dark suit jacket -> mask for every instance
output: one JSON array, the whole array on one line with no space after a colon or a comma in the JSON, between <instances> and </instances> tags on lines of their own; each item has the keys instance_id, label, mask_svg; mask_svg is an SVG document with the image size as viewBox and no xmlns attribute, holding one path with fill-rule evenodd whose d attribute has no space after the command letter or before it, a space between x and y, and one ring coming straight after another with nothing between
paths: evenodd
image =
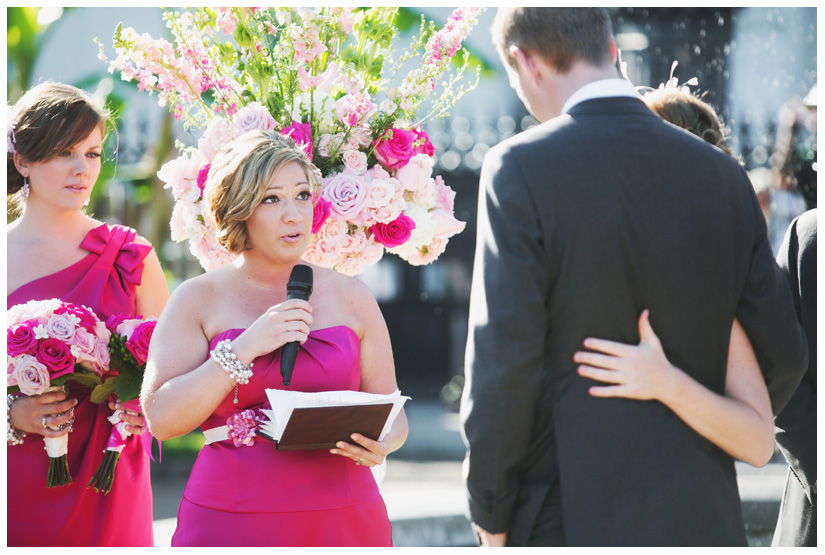
<instances>
[{"instance_id":1,"label":"dark suit jacket","mask_svg":"<svg viewBox=\"0 0 825 555\"><path fill-rule=\"evenodd\" d=\"M659 402L593 398L587 392L594 382L577 375L572 357L587 336L638 343L637 319L642 309L650 309L652 324L671 362L714 391L722 393L732 321L737 316L753 342L776 410L783 406L796 388L807 364L805 341L796 319L788 286L774 261L760 207L743 169L729 156L656 117L638 98L609 98L584 101L569 112L506 141L489 151L481 173L476 260L472 288L462 417L468 450L467 484L472 520L489 532L509 531L512 545L525 545L539 536L549 543L561 532L569 545L744 545L746 541L733 459L696 433Z\"/></svg>"},{"instance_id":2,"label":"dark suit jacket","mask_svg":"<svg viewBox=\"0 0 825 555\"><path fill-rule=\"evenodd\" d=\"M789 465L789 474L773 541L774 546L816 546L816 515L815 511L817 471L816 357L817 241L817 209L812 209L793 221L789 227L776 260L785 274L791 289L798 318L802 325L808 340L809 354L809 364L805 376L788 404L776 417L776 440Z\"/></svg>"}]
</instances>

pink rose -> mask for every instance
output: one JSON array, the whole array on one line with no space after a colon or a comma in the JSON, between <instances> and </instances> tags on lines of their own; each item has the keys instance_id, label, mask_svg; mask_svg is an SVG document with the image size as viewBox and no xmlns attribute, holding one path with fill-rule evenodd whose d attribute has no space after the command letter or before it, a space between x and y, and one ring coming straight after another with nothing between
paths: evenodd
<instances>
[{"instance_id":1,"label":"pink rose","mask_svg":"<svg viewBox=\"0 0 825 555\"><path fill-rule=\"evenodd\" d=\"M413 220L407 216L402 214L398 218L387 224L379 223L373 225L370 229L376 241L388 248L392 248L402 244L409 240L413 229L415 228L415 224Z\"/></svg>"},{"instance_id":2,"label":"pink rose","mask_svg":"<svg viewBox=\"0 0 825 555\"><path fill-rule=\"evenodd\" d=\"M135 358L139 365L145 364L148 354L148 349L157 321L151 320L143 323L137 327L131 337L126 343L126 347Z\"/></svg>"},{"instance_id":3,"label":"pink rose","mask_svg":"<svg viewBox=\"0 0 825 555\"><path fill-rule=\"evenodd\" d=\"M450 213L454 213L454 200L456 193L448 186L444 182L443 178L439 175L434 178L434 184L437 196L437 205L441 208Z\"/></svg>"},{"instance_id":4,"label":"pink rose","mask_svg":"<svg viewBox=\"0 0 825 555\"><path fill-rule=\"evenodd\" d=\"M314 204L313 211L313 221L311 231L313 234L317 234L330 215L330 203L321 196L317 196L313 195Z\"/></svg>"},{"instance_id":5,"label":"pink rose","mask_svg":"<svg viewBox=\"0 0 825 555\"><path fill-rule=\"evenodd\" d=\"M38 395L43 393L50 385L50 377L48 368L33 357L29 355L22 355L17 361L13 372L9 377L9 385L12 381L19 386L21 392L27 395Z\"/></svg>"},{"instance_id":6,"label":"pink rose","mask_svg":"<svg viewBox=\"0 0 825 555\"><path fill-rule=\"evenodd\" d=\"M109 331L113 333L117 333L116 331L118 326L127 319L127 314L113 314L108 317L105 323L106 327Z\"/></svg>"},{"instance_id":7,"label":"pink rose","mask_svg":"<svg viewBox=\"0 0 825 555\"><path fill-rule=\"evenodd\" d=\"M428 156L432 157L434 153L434 148L427 135L426 132L419 128L418 128L413 131L416 133L416 139L415 154L424 154Z\"/></svg>"},{"instance_id":8,"label":"pink rose","mask_svg":"<svg viewBox=\"0 0 825 555\"><path fill-rule=\"evenodd\" d=\"M334 244L338 244L347 236L349 229L347 222L339 219L330 218L321 228L321 236L327 243Z\"/></svg>"},{"instance_id":9,"label":"pink rose","mask_svg":"<svg viewBox=\"0 0 825 555\"><path fill-rule=\"evenodd\" d=\"M88 331L92 332L99 320L95 314L90 310L84 307L74 304L68 303L64 303L61 307L54 311L55 314L71 314L78 317L80 320L80 325Z\"/></svg>"},{"instance_id":10,"label":"pink rose","mask_svg":"<svg viewBox=\"0 0 825 555\"><path fill-rule=\"evenodd\" d=\"M339 173L332 177L324 180L323 197L331 203L330 209L332 213L356 225L361 225L368 214L365 214L368 195L366 183L363 177L350 174Z\"/></svg>"},{"instance_id":11,"label":"pink rose","mask_svg":"<svg viewBox=\"0 0 825 555\"><path fill-rule=\"evenodd\" d=\"M292 138L302 149L311 162L312 159L312 153L313 147L311 133L311 127L310 123L301 123L294 121L291 126L281 130L279 134Z\"/></svg>"},{"instance_id":12,"label":"pink rose","mask_svg":"<svg viewBox=\"0 0 825 555\"><path fill-rule=\"evenodd\" d=\"M447 241L442 239L434 239L430 245L416 250L415 253L406 258L407 262L417 266L429 264L436 260L444 251L446 249Z\"/></svg>"},{"instance_id":13,"label":"pink rose","mask_svg":"<svg viewBox=\"0 0 825 555\"><path fill-rule=\"evenodd\" d=\"M393 128L390 132L390 137L377 139L373 142L376 158L386 167L394 169L402 166L407 163L414 154L413 142L418 138L415 132L406 130Z\"/></svg>"},{"instance_id":14,"label":"pink rose","mask_svg":"<svg viewBox=\"0 0 825 555\"><path fill-rule=\"evenodd\" d=\"M62 341L52 338L48 338L41 342L35 356L37 360L47 368L52 379L56 378L73 371L75 360L68 345Z\"/></svg>"},{"instance_id":15,"label":"pink rose","mask_svg":"<svg viewBox=\"0 0 825 555\"><path fill-rule=\"evenodd\" d=\"M124 337L128 340L132 335L136 328L142 324L143 320L140 318L129 318L123 320L119 323L114 330L114 334L115 333Z\"/></svg>"},{"instance_id":16,"label":"pink rose","mask_svg":"<svg viewBox=\"0 0 825 555\"><path fill-rule=\"evenodd\" d=\"M7 350L8 356L13 357L25 354L33 355L37 347L37 343L33 329L33 322L27 321L7 329Z\"/></svg>"},{"instance_id":17,"label":"pink rose","mask_svg":"<svg viewBox=\"0 0 825 555\"><path fill-rule=\"evenodd\" d=\"M371 240L365 247L361 255L362 262L366 265L375 265L383 256L385 247Z\"/></svg>"},{"instance_id":18,"label":"pink rose","mask_svg":"<svg viewBox=\"0 0 825 555\"><path fill-rule=\"evenodd\" d=\"M466 227L466 222L461 222L454 218L453 214L442 209L438 208L431 212L431 216L435 223L435 230L433 236L436 239L444 240L462 231Z\"/></svg>"},{"instance_id":19,"label":"pink rose","mask_svg":"<svg viewBox=\"0 0 825 555\"><path fill-rule=\"evenodd\" d=\"M368 168L368 162L366 154L358 150L346 150L343 154L343 160L347 173L351 173L357 175L361 175L365 174Z\"/></svg>"},{"instance_id":20,"label":"pink rose","mask_svg":"<svg viewBox=\"0 0 825 555\"><path fill-rule=\"evenodd\" d=\"M204 132L203 136L198 142L198 148L206 159L207 161L211 161L220 148L233 139L233 131L228 121L221 117L216 117L212 119Z\"/></svg>"},{"instance_id":21,"label":"pink rose","mask_svg":"<svg viewBox=\"0 0 825 555\"><path fill-rule=\"evenodd\" d=\"M272 117L268 110L259 103L255 102L240 109L235 116L233 127L236 139L247 132L255 130L272 130L276 128L277 124L276 120Z\"/></svg>"},{"instance_id":22,"label":"pink rose","mask_svg":"<svg viewBox=\"0 0 825 555\"><path fill-rule=\"evenodd\" d=\"M363 263L358 258L348 257L335 266L335 271L342 274L350 276L355 276L363 270Z\"/></svg>"},{"instance_id":23,"label":"pink rose","mask_svg":"<svg viewBox=\"0 0 825 555\"><path fill-rule=\"evenodd\" d=\"M412 191L419 191L427 187L432 174L434 159L426 155L418 154L410 158L409 162L396 170L396 177L407 190Z\"/></svg>"},{"instance_id":24,"label":"pink rose","mask_svg":"<svg viewBox=\"0 0 825 555\"><path fill-rule=\"evenodd\" d=\"M97 339L95 335L86 331L84 328L78 328L75 333L74 337L72 339L71 344L76 347L78 351L89 354L93 353L95 345Z\"/></svg>"},{"instance_id":25,"label":"pink rose","mask_svg":"<svg viewBox=\"0 0 825 555\"><path fill-rule=\"evenodd\" d=\"M204 188L207 180L209 171L211 167L211 164L207 164L199 170L196 182L200 192L200 196L203 197L204 192Z\"/></svg>"},{"instance_id":26,"label":"pink rose","mask_svg":"<svg viewBox=\"0 0 825 555\"><path fill-rule=\"evenodd\" d=\"M101 375L107 371L108 371L110 362L110 352L108 347L108 343L100 340L96 340L93 355L95 360L93 370L99 375Z\"/></svg>"}]
</instances>

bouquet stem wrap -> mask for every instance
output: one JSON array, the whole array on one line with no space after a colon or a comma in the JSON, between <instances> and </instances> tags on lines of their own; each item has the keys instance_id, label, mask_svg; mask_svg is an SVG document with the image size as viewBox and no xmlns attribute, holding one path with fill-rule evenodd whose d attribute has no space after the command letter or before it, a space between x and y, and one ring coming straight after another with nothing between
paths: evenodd
<instances>
[{"instance_id":1,"label":"bouquet stem wrap","mask_svg":"<svg viewBox=\"0 0 825 555\"><path fill-rule=\"evenodd\" d=\"M126 411L137 413L141 412L139 399L133 399L122 404L123 408L115 411L108 419L113 425L112 431L108 439L103 460L86 487L94 487L95 491L107 494L111 491L114 481L116 466L121 453L127 442L128 437L132 435L126 428L127 423L120 420L120 415Z\"/></svg>"},{"instance_id":2,"label":"bouquet stem wrap","mask_svg":"<svg viewBox=\"0 0 825 555\"><path fill-rule=\"evenodd\" d=\"M47 479L47 488L55 487L72 484L72 479L68 465L67 457L68 447L68 432L62 436L55 438L44 437L45 451L46 449L49 459L49 467ZM48 388L45 392L58 391L65 391L64 386L53 386Z\"/></svg>"}]
</instances>

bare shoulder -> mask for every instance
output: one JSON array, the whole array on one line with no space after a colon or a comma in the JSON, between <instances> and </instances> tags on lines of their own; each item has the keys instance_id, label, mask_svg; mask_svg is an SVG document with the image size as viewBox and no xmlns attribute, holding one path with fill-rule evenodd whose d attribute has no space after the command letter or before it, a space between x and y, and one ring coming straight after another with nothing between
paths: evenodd
<instances>
[{"instance_id":1,"label":"bare shoulder","mask_svg":"<svg viewBox=\"0 0 825 555\"><path fill-rule=\"evenodd\" d=\"M204 321L207 316L206 312L211 303L204 301L208 299L216 299L220 289L221 271L215 270L189 279L178 285L172 293L164 313L171 313L186 314L200 322Z\"/></svg>"},{"instance_id":2,"label":"bare shoulder","mask_svg":"<svg viewBox=\"0 0 825 555\"><path fill-rule=\"evenodd\" d=\"M314 266L316 289L323 292L324 305L330 308L334 315L333 319L338 323L344 323L357 331L361 335L375 321L376 317L382 318L377 302L369 287L359 279L339 273L329 269Z\"/></svg>"}]
</instances>

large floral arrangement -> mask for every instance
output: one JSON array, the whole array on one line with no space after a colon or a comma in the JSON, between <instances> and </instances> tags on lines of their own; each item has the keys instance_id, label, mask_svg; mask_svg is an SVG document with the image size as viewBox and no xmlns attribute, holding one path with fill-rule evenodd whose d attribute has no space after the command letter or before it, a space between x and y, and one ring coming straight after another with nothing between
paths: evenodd
<instances>
[{"instance_id":1,"label":"large floral arrangement","mask_svg":"<svg viewBox=\"0 0 825 555\"><path fill-rule=\"evenodd\" d=\"M434 171L433 146L421 126L431 118L444 117L459 98L478 84L460 85L469 62L465 51L462 64L453 64L481 9L456 9L440 31L422 17L420 33L396 60L393 56L398 8L201 8L164 14L175 44L118 25L114 38L115 58L108 67L127 81L137 81L139 89L157 93L160 106L168 106L178 120L202 130L196 147L182 148L182 155L163 166L158 174L175 197L171 224L173 240L189 240L191 251L208 271L235 258L218 244L212 224L204 218L201 204L211 161L221 146L252 129L276 130L299 143L323 175L323 192L316 198L312 240L304 255L305 260L352 276L380 259L386 249L414 265L427 264L442 254L449 238L465 226L454 218L454 193Z\"/></svg>"},{"instance_id":2,"label":"large floral arrangement","mask_svg":"<svg viewBox=\"0 0 825 555\"><path fill-rule=\"evenodd\" d=\"M7 311L7 389L9 393L20 393L31 396L38 395L65 385L69 379L91 387L101 384L101 376L108 371L110 359L108 345L110 334L105 324L88 308L54 299L17 304ZM67 460L68 434L57 438L43 437L50 461L46 487L72 484Z\"/></svg>"},{"instance_id":3,"label":"large floral arrangement","mask_svg":"<svg viewBox=\"0 0 825 555\"><path fill-rule=\"evenodd\" d=\"M157 321L155 317L143 318L126 318L122 315L111 315L105 324L112 336L109 341L110 359L110 370L102 384L94 389L91 395L91 401L98 403L105 402L112 394L116 394L118 409L108 418L113 427L107 442L103 460L91 478L87 487L94 487L96 491L106 494L110 491L113 484L117 462L130 434L126 428L127 424L121 420L122 413L126 411L136 414L142 413L139 397L146 365L148 349Z\"/></svg>"}]
</instances>

